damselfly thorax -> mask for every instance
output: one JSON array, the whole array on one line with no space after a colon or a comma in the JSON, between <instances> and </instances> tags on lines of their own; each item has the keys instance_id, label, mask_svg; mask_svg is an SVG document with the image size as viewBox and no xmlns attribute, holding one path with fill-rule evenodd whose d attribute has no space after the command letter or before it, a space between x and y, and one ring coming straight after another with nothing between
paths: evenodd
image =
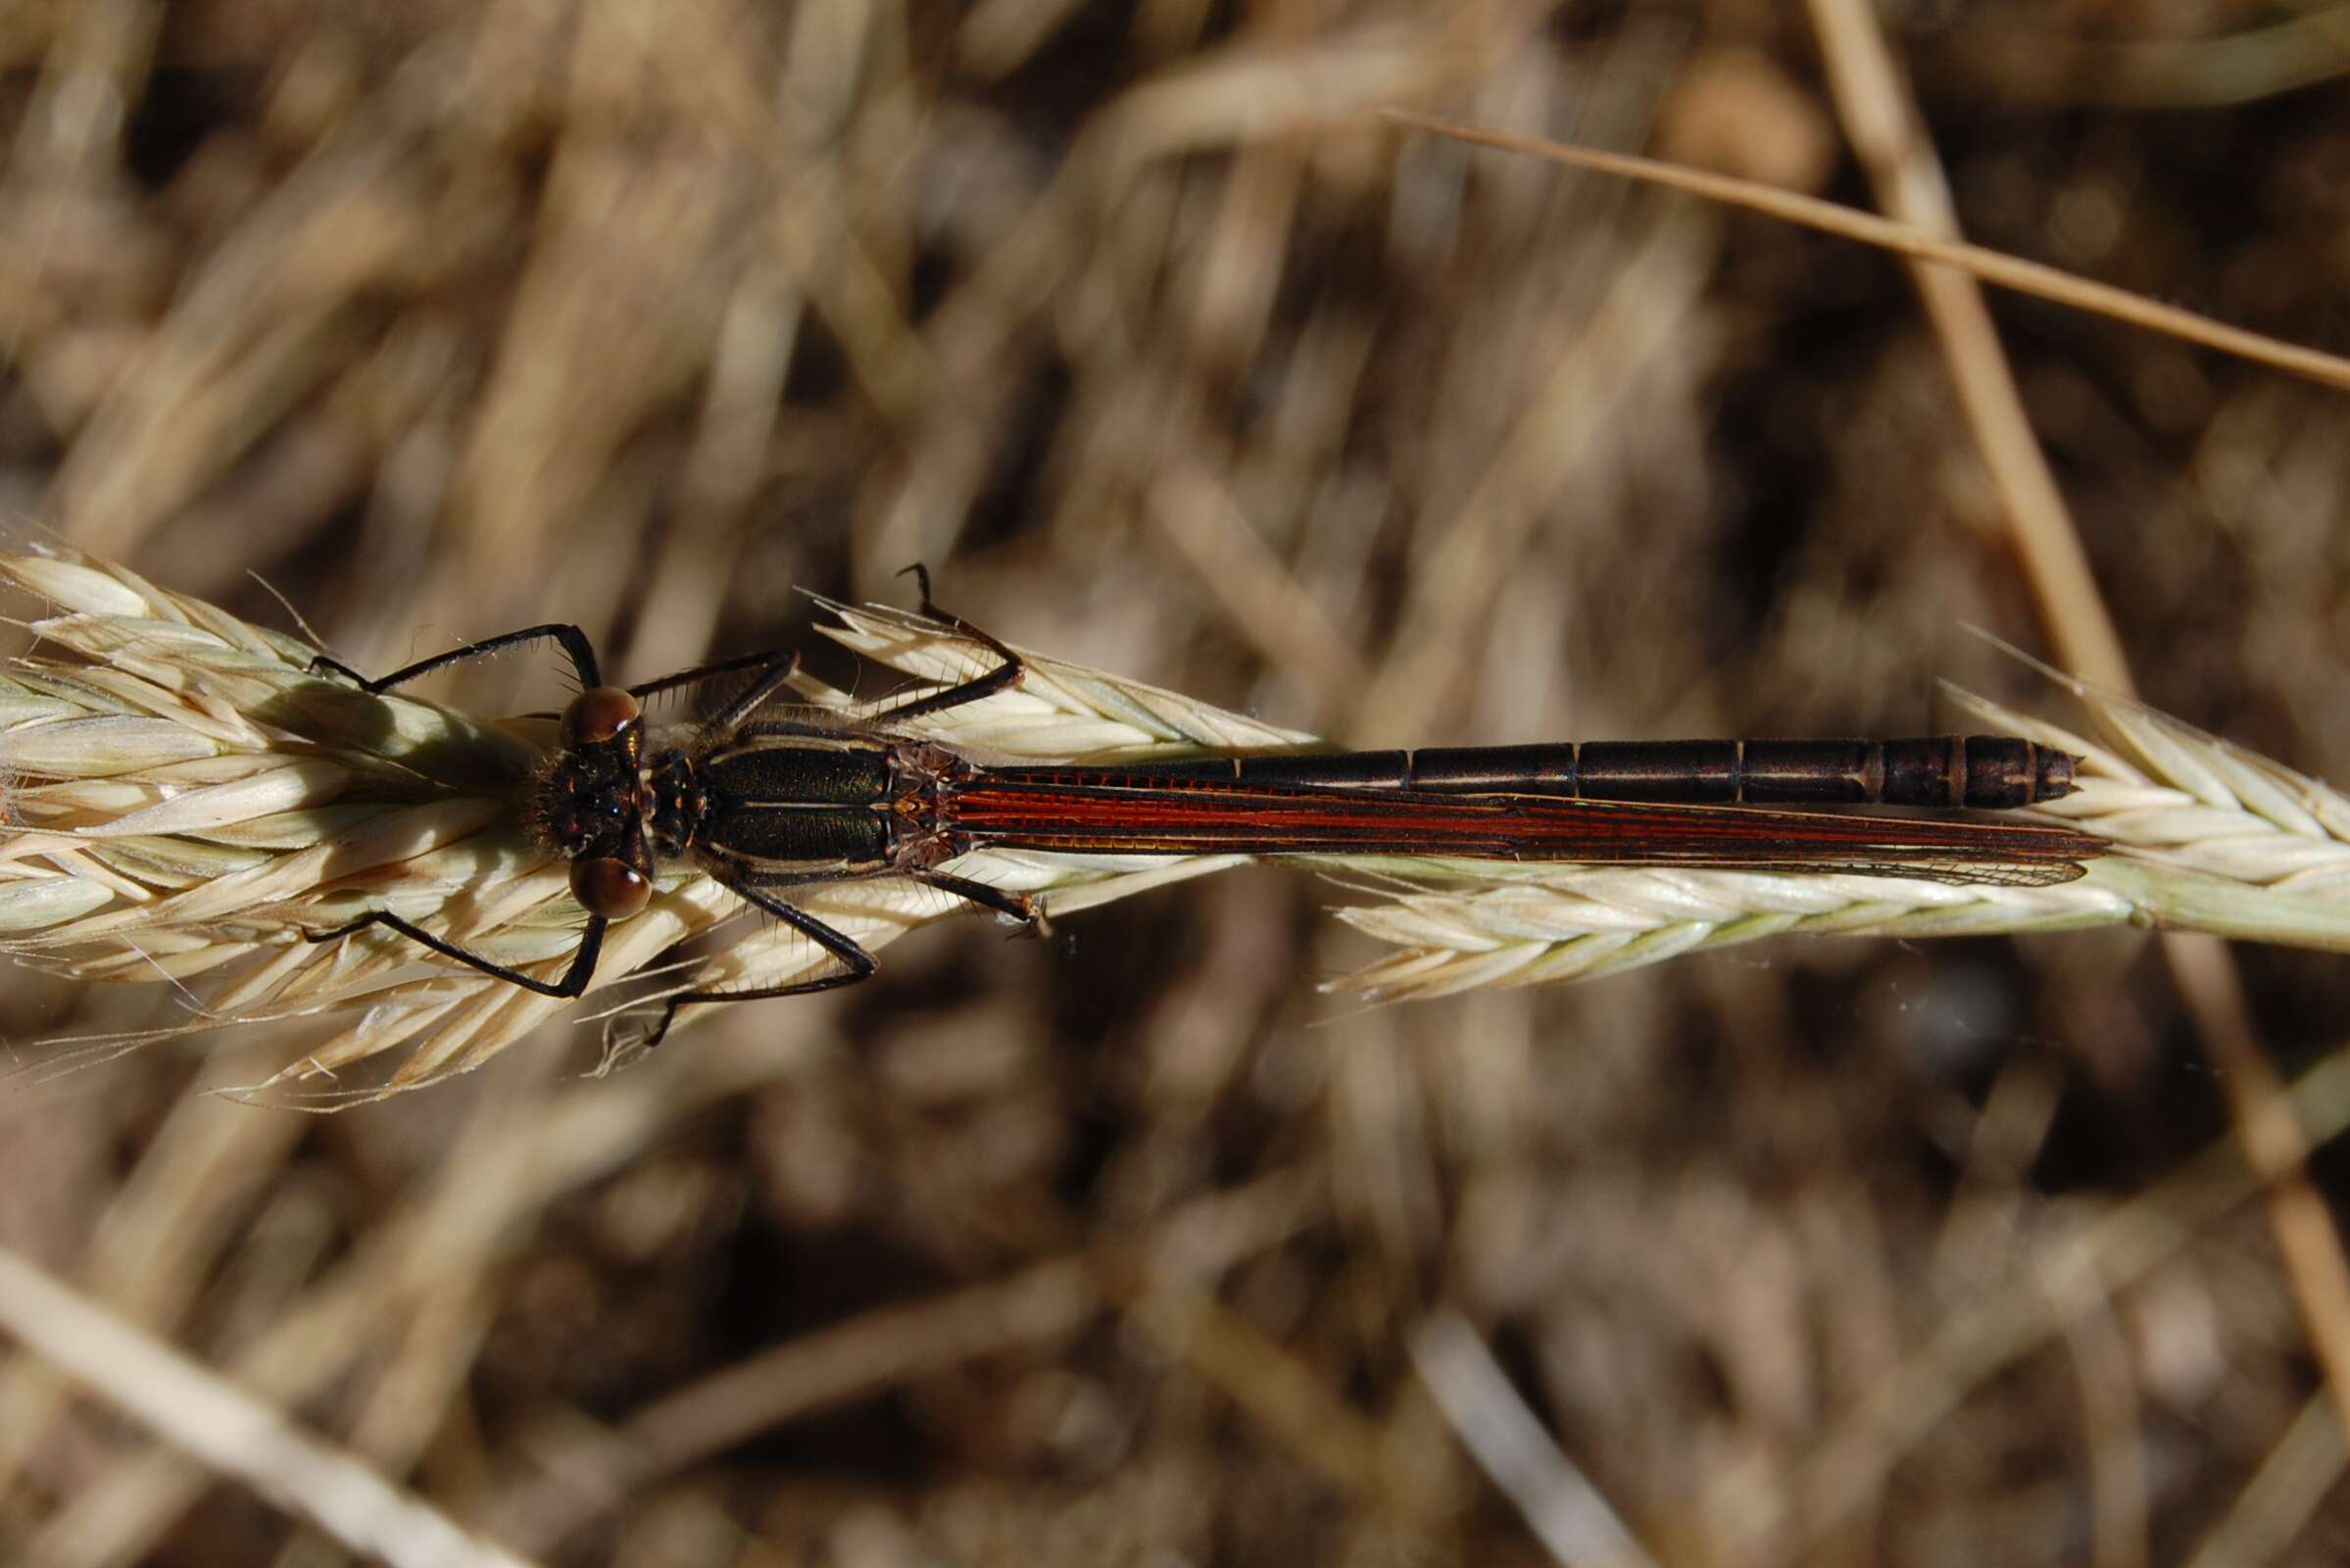
<instances>
[{"instance_id":1,"label":"damselfly thorax","mask_svg":"<svg viewBox=\"0 0 2350 1568\"><path fill-rule=\"evenodd\" d=\"M864 874L876 869L927 870L962 853L941 828L944 794L977 769L943 747L922 742L822 731L815 725L750 722L734 727L648 728L633 695L607 686L583 694L565 714L562 748L532 787L525 822L545 848L570 860L575 898L591 911L623 918L644 906L659 862L686 859L727 880L766 885Z\"/></svg>"}]
</instances>

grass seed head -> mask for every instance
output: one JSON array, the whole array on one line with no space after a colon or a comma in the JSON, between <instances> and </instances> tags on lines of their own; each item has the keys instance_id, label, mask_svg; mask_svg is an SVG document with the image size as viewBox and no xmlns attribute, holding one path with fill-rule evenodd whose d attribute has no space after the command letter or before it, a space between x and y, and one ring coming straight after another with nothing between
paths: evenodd
<instances>
[{"instance_id":1,"label":"grass seed head","mask_svg":"<svg viewBox=\"0 0 2350 1568\"><path fill-rule=\"evenodd\" d=\"M490 720L405 693L370 694L311 668L318 650L84 555L54 549L0 557L0 575L44 603L34 651L0 675L0 951L72 976L168 981L185 1008L175 1022L75 1046L100 1054L208 1028L315 1019L326 1032L263 1088L328 1105L420 1085L481 1064L567 1004L437 956L383 928L323 944L309 938L384 907L498 961L549 979L566 967L582 922L562 857L528 818L557 744L546 715ZM1332 856L1313 863L1377 898L1341 910L1347 923L1396 950L1332 984L1378 1001L1587 978L1784 932L1907 937L2064 930L2131 921L2350 950L2350 921L2334 893L2350 880L2350 800L2144 708L2071 684L2095 739L1956 693L1979 719L2083 756L2081 790L2043 810L2113 845L2081 881L2050 888L1969 886L1880 876L1631 869ZM1211 750L1296 747L1311 738L1076 664L1030 655L1020 685L968 707L921 716L906 731L999 760L1156 760ZM955 864L957 873L1038 896L1053 914L1235 862L982 851ZM691 866L668 865L645 913L612 925L597 980L619 981L740 912L734 896ZM827 603L834 641L924 684L967 679L989 657L955 632L902 611ZM590 1006L626 1040L625 1008L689 989L773 985L811 974L822 959L793 931L768 926L704 958L664 969L630 1003ZM962 906L912 882L883 879L815 890L802 905L871 950ZM855 716L852 696L804 674L795 695L812 710ZM343 1073L380 1057L393 1064L381 1082L345 1086Z\"/></svg>"}]
</instances>

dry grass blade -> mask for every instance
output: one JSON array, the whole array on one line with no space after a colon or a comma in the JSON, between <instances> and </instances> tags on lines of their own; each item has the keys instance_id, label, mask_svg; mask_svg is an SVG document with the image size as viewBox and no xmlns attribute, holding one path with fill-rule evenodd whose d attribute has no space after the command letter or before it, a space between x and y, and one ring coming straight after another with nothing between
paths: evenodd
<instances>
[{"instance_id":1,"label":"dry grass blade","mask_svg":"<svg viewBox=\"0 0 2350 1568\"><path fill-rule=\"evenodd\" d=\"M466 1533L417 1495L387 1483L358 1455L319 1438L239 1386L51 1277L13 1251L0 1247L0 1324L73 1377L222 1474L235 1476L299 1515L345 1548L402 1568L527 1568L523 1559Z\"/></svg>"},{"instance_id":2,"label":"dry grass blade","mask_svg":"<svg viewBox=\"0 0 2350 1568\"><path fill-rule=\"evenodd\" d=\"M1905 223L1747 180L1627 154L1532 138L1400 109L1388 109L1385 115L1394 122L1471 144L1532 156L1566 166L1627 175L1770 215L1902 254L1955 268L1983 281L2102 314L2278 368L2336 389L2350 387L2350 360L2238 328L2202 316L1987 248L1943 239Z\"/></svg>"}]
</instances>

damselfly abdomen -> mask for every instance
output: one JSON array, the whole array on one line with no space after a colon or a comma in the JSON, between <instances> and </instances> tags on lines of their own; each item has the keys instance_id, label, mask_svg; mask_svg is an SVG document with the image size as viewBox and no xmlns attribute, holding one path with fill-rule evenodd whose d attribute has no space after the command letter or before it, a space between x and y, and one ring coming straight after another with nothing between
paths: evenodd
<instances>
[{"instance_id":1,"label":"damselfly abdomen","mask_svg":"<svg viewBox=\"0 0 2350 1568\"><path fill-rule=\"evenodd\" d=\"M1018 682L1025 666L1012 648L934 605L918 567L924 616L990 651L999 662L978 676L838 719L773 704L798 668L797 655L773 652L712 664L626 689L605 685L590 639L576 626L552 622L459 648L370 681L323 657L318 663L379 693L450 664L539 639L561 644L584 688L561 717L560 745L520 807L534 837L570 865L570 888L588 917L568 968L552 982L497 962L382 909L314 938L323 941L380 924L487 974L552 997L578 997L592 979L608 925L646 908L660 861L686 861L817 945L835 964L828 973L773 986L673 995L645 1044L658 1043L683 1005L808 994L863 980L877 965L862 945L790 902L790 889L884 876L907 877L1026 924L1037 919L1033 901L944 869L966 854L991 847L1103 855L1341 855L1923 877L1948 882L2038 886L2076 879L2102 841L2056 825L1985 822L1947 814L1950 808L2008 808L2058 799L2073 791L2074 758L2017 737L1942 737L1896 740L1620 742L1302 755L1223 756L1150 764L992 766L904 731L906 721L974 704ZM745 686L700 725L655 729L644 720L644 698L734 676ZM1756 805L1891 805L1930 809L1913 816L1763 809Z\"/></svg>"}]
</instances>

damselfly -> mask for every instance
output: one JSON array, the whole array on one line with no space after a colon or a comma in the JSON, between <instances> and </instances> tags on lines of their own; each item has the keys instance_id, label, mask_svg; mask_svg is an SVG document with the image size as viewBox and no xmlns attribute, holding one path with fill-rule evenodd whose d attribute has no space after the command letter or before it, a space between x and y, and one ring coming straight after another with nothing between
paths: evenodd
<instances>
[{"instance_id":1,"label":"damselfly","mask_svg":"<svg viewBox=\"0 0 2350 1568\"><path fill-rule=\"evenodd\" d=\"M1948 882L2041 886L2076 879L2103 841L2062 827L1927 815L1891 816L1760 807L1885 805L1936 810L2016 808L2071 794L2075 758L2020 738L1942 736L1895 740L1611 742L1304 755L1219 756L1178 762L992 766L906 731L906 721L974 704L1020 682L1025 664L1011 647L933 603L928 574L917 567L923 616L991 653L995 665L956 684L910 694L843 719L777 703L800 664L794 652L758 653L626 688L605 685L593 645L579 626L550 622L468 644L370 680L322 655L317 664L378 694L452 664L537 641L557 642L583 688L561 716L560 748L530 786L521 813L539 845L568 861L571 893L588 916L567 969L553 981L502 964L380 908L311 939L328 941L380 925L482 972L550 997L579 997L592 980L608 926L646 908L659 863L683 859L822 949L835 967L814 977L753 989L692 990L670 997L645 1044L657 1044L684 1005L809 994L868 978L877 962L858 942L791 903L789 889L876 877L907 877L1026 925L1039 918L1034 901L945 869L966 854L989 847L1101 855L1379 856L1922 877ZM645 719L645 699L732 677L744 686L701 724L658 729Z\"/></svg>"}]
</instances>

